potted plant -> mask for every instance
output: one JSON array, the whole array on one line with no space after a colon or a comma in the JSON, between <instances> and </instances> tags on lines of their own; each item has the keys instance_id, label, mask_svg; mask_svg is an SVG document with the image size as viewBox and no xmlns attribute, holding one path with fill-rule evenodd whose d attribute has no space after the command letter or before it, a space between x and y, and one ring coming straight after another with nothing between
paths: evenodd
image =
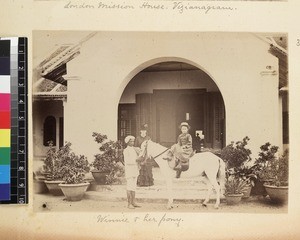
<instances>
[{"instance_id":1,"label":"potted plant","mask_svg":"<svg viewBox=\"0 0 300 240\"><path fill-rule=\"evenodd\" d=\"M273 202L282 203L286 203L288 199L288 179L289 161L289 157L288 150L286 150L281 157L273 159L273 161L270 161L267 167L266 168L268 175L272 180L264 184L264 186L270 198Z\"/></svg>"},{"instance_id":2,"label":"potted plant","mask_svg":"<svg viewBox=\"0 0 300 240\"><path fill-rule=\"evenodd\" d=\"M247 190L247 183L235 175L230 175L226 178L225 187L225 193L226 203L229 205L234 205L238 204L241 200L243 196L244 192L248 191Z\"/></svg>"},{"instance_id":3,"label":"potted plant","mask_svg":"<svg viewBox=\"0 0 300 240\"><path fill-rule=\"evenodd\" d=\"M276 159L276 155L278 151L278 146L272 145L272 144L268 142L260 146L260 151L256 160L253 168L256 175L257 175L257 179L255 181L255 187L254 187L252 192L257 195L262 195L266 196L268 194L267 193L264 186L263 185L268 182L272 181L273 176L271 176L269 171L268 170L268 164Z\"/></svg>"},{"instance_id":4,"label":"potted plant","mask_svg":"<svg viewBox=\"0 0 300 240\"><path fill-rule=\"evenodd\" d=\"M124 169L120 166L123 164L122 145L120 141L116 141L108 140L107 136L103 134L94 132L92 136L93 136L96 143L100 144L99 151L100 149L100 153L96 154L94 160L91 165L94 169L91 171L94 178L98 184L111 184L117 181L119 176L124 173Z\"/></svg>"},{"instance_id":5,"label":"potted plant","mask_svg":"<svg viewBox=\"0 0 300 240\"><path fill-rule=\"evenodd\" d=\"M256 186L255 185L255 181L257 180L257 176L255 170L255 165L251 166L250 166L245 163L244 163L239 167L235 167L237 168L232 169L232 174L233 174L238 178L246 183L246 191L244 191L242 198L244 199L249 198L251 193L252 187Z\"/></svg>"},{"instance_id":6,"label":"potted plant","mask_svg":"<svg viewBox=\"0 0 300 240\"><path fill-rule=\"evenodd\" d=\"M64 149L64 153L61 159L61 166L62 164L61 170L63 182L59 184L59 186L68 201L80 201L83 197L90 183L85 181L85 174L89 172L89 164L86 157L82 155L77 155L73 152L71 152L71 143L67 142L65 146L61 149Z\"/></svg>"},{"instance_id":7,"label":"potted plant","mask_svg":"<svg viewBox=\"0 0 300 240\"><path fill-rule=\"evenodd\" d=\"M247 148L248 143L250 139L247 135L240 141L235 142L237 143L232 142L221 150L220 157L226 162L227 172L229 175L233 175L237 179L243 181L246 185L247 191L244 191L243 198L248 198L250 195L251 189L254 184L254 181L257 177L255 173L254 168L249 166L251 159L251 150Z\"/></svg>"},{"instance_id":8,"label":"potted plant","mask_svg":"<svg viewBox=\"0 0 300 240\"><path fill-rule=\"evenodd\" d=\"M61 164L60 157L62 154L62 150L55 151L57 149L53 146L52 142L49 142L49 148L47 152L46 158L44 160L43 171L44 169L44 175L46 179L44 182L52 195L57 196L63 195L63 193L58 185L63 182L62 181L62 174L60 170L61 168Z\"/></svg>"}]
</instances>

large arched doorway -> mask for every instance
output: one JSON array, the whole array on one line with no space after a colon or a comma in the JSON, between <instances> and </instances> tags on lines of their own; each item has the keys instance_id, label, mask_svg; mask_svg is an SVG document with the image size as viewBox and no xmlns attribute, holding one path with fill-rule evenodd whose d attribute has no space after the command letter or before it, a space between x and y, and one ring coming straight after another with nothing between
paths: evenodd
<instances>
[{"instance_id":1,"label":"large arched doorway","mask_svg":"<svg viewBox=\"0 0 300 240\"><path fill-rule=\"evenodd\" d=\"M192 65L186 63L169 61L155 64L146 68L134 76L125 88L119 102L118 113L118 139L123 140L128 134L137 135L142 125L148 123L148 132L152 139L168 147L175 143L179 134L179 124L183 121L189 122L191 126L190 132L194 139L197 133L201 132L204 136L204 141L205 147L219 149L225 145L225 110L223 98L218 87L209 75L200 69Z\"/></svg>"}]
</instances>

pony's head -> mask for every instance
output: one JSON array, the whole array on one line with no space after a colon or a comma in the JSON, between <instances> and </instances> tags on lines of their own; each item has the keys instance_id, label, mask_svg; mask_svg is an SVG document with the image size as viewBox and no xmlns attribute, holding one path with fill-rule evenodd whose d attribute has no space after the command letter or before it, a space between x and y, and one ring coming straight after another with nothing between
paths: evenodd
<instances>
[{"instance_id":1,"label":"pony's head","mask_svg":"<svg viewBox=\"0 0 300 240\"><path fill-rule=\"evenodd\" d=\"M165 156L168 152L168 148L165 147L157 143L150 140L145 140L141 145L141 152L139 156L145 158L143 159L153 158L159 166L163 163L161 162L167 162L170 168L173 169L176 165L176 159L174 158L170 160L165 160Z\"/></svg>"},{"instance_id":2,"label":"pony's head","mask_svg":"<svg viewBox=\"0 0 300 240\"><path fill-rule=\"evenodd\" d=\"M158 155L164 151L167 148L155 142L153 142L150 138L149 140L145 140L141 145L141 152L140 156L142 156L146 158L152 158Z\"/></svg>"}]
</instances>

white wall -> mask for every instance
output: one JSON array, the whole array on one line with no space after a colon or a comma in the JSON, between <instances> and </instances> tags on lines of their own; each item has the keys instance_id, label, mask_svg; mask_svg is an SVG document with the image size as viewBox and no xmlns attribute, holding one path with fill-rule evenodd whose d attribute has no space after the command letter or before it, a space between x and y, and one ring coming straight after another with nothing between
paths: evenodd
<instances>
[{"instance_id":1,"label":"white wall","mask_svg":"<svg viewBox=\"0 0 300 240\"><path fill-rule=\"evenodd\" d=\"M266 70L266 66L272 66L273 69L278 70L278 63L276 58L268 53L268 45L263 42L253 35L244 33L132 33L110 32L108 33L99 33L83 45L79 56L68 64L68 75L78 75L82 80L69 82L68 91L68 101L65 107L65 131L66 140L70 140L77 150L92 157L97 149L91 138L92 131L105 132L110 138L117 139L117 108L124 89L131 79L141 70L153 64L164 61L181 61L194 65L207 73L215 82L223 96L226 110L226 139L227 143L241 139L247 135L251 138L251 145L253 152L259 151L259 146L268 141L279 146L280 140L279 136L278 75L261 76L261 72Z\"/></svg>"},{"instance_id":2,"label":"white wall","mask_svg":"<svg viewBox=\"0 0 300 240\"><path fill-rule=\"evenodd\" d=\"M214 91L218 91L218 87L216 85L209 76L202 71L198 70L194 70L190 71L179 71L147 72L141 72L136 75L128 84L124 90L119 103L135 103L135 93L153 93L153 89L193 89L206 88L208 92Z\"/></svg>"}]
</instances>

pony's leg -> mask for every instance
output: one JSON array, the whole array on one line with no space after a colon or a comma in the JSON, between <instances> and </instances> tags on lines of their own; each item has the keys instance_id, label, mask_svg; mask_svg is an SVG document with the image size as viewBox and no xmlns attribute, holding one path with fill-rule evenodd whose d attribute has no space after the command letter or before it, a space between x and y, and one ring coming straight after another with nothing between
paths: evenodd
<instances>
[{"instance_id":1,"label":"pony's leg","mask_svg":"<svg viewBox=\"0 0 300 240\"><path fill-rule=\"evenodd\" d=\"M210 182L207 178L205 178L205 182L207 187L207 191L205 199L202 204L202 206L207 207L207 203L209 202L211 194L213 190L213 187Z\"/></svg>"},{"instance_id":2,"label":"pony's leg","mask_svg":"<svg viewBox=\"0 0 300 240\"><path fill-rule=\"evenodd\" d=\"M220 159L220 166L218 180L219 178L220 192L221 196L224 196L225 194L225 164L222 159L221 161Z\"/></svg>"},{"instance_id":3,"label":"pony's leg","mask_svg":"<svg viewBox=\"0 0 300 240\"><path fill-rule=\"evenodd\" d=\"M166 183L167 191L168 201L167 205L167 209L171 209L173 204L173 178L172 174L173 172L169 167L167 161L161 159L161 157L158 159L162 161L159 161L160 165L159 164L161 172L165 179Z\"/></svg>"},{"instance_id":4,"label":"pony's leg","mask_svg":"<svg viewBox=\"0 0 300 240\"><path fill-rule=\"evenodd\" d=\"M214 206L217 210L219 208L220 202L220 186L216 178L216 174L207 174L207 176L211 184L215 190L216 192L216 202Z\"/></svg>"},{"instance_id":5,"label":"pony's leg","mask_svg":"<svg viewBox=\"0 0 300 240\"><path fill-rule=\"evenodd\" d=\"M168 199L167 209L169 209L169 210L173 208L173 194L172 194L173 192L172 187L173 189L172 178L170 177L169 176L166 180L167 189Z\"/></svg>"}]
</instances>

